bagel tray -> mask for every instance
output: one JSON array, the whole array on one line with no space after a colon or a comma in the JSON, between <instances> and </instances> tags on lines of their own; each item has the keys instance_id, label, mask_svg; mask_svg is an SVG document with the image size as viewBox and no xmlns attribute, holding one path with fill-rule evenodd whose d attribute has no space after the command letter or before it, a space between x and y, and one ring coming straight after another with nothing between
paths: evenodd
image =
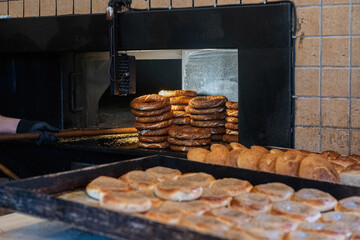
<instances>
[{"instance_id":1,"label":"bagel tray","mask_svg":"<svg viewBox=\"0 0 360 240\"><path fill-rule=\"evenodd\" d=\"M23 213L50 220L54 220L63 222L74 228L115 239L187 239L208 240L221 238L190 230L182 227L159 223L139 216L114 211L99 207L94 204L74 200L77 194L84 191L85 186L94 179L100 176L118 177L132 170L145 170L152 167L160 166L178 169L183 173L198 172L203 172L213 175L216 179L225 178L237 178L248 181L254 185L272 182L285 183L296 191L302 188L314 188L325 191L337 199L360 195L360 188L287 176L249 170L196 162L174 157L154 155L135 159L100 165L64 172L35 177L0 185L0 207L4 207Z\"/></svg>"}]
</instances>

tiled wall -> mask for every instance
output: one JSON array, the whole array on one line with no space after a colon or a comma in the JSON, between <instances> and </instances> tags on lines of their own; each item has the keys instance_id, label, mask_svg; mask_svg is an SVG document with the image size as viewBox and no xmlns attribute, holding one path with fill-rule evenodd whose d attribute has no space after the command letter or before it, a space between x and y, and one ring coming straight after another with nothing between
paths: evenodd
<instances>
[{"instance_id":1,"label":"tiled wall","mask_svg":"<svg viewBox=\"0 0 360 240\"><path fill-rule=\"evenodd\" d=\"M7 2L0 2L0 15L10 15L13 17L26 17L49 16L59 15L78 14L103 13L108 5L108 0L10 0Z\"/></svg>"},{"instance_id":2,"label":"tiled wall","mask_svg":"<svg viewBox=\"0 0 360 240\"><path fill-rule=\"evenodd\" d=\"M314 151L335 150L342 154L360 154L360 0L294 0L297 7L298 23L296 46L295 91L296 96L295 139L295 148L304 149ZM0 2L0 14L9 14L15 17L41 16L73 14L104 13L109 0L10 0L10 2ZM144 9L170 6L170 0L133 0L132 8ZM188 7L192 6L192 0L172 0L173 7ZM210 6L215 4L215 0L194 0L194 6ZM217 4L239 4L241 0L218 0ZM242 0L242 4L265 2L262 0Z\"/></svg>"},{"instance_id":3,"label":"tiled wall","mask_svg":"<svg viewBox=\"0 0 360 240\"><path fill-rule=\"evenodd\" d=\"M360 154L360 0L297 0L298 28L296 44L295 95L296 93L295 144L296 148L307 149L312 151L335 150L343 154Z\"/></svg>"}]
</instances>

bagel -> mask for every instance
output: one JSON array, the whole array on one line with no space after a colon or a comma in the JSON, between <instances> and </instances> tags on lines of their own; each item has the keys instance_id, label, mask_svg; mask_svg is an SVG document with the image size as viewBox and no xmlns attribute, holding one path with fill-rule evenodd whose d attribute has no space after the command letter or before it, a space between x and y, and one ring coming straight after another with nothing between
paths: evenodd
<instances>
[{"instance_id":1,"label":"bagel","mask_svg":"<svg viewBox=\"0 0 360 240\"><path fill-rule=\"evenodd\" d=\"M225 125L226 130L227 129L236 130L238 131L238 124L232 123L227 122Z\"/></svg>"},{"instance_id":2,"label":"bagel","mask_svg":"<svg viewBox=\"0 0 360 240\"><path fill-rule=\"evenodd\" d=\"M140 170L135 170L127 173L121 176L120 177L119 179L123 181L129 185L132 189L137 190L150 190L154 189L158 182L157 178L155 176Z\"/></svg>"},{"instance_id":3,"label":"bagel","mask_svg":"<svg viewBox=\"0 0 360 240\"><path fill-rule=\"evenodd\" d=\"M264 147L256 145L252 145L254 146L251 146L251 149L258 151L259 151L265 154L265 153L269 153L270 151Z\"/></svg>"},{"instance_id":4,"label":"bagel","mask_svg":"<svg viewBox=\"0 0 360 240\"><path fill-rule=\"evenodd\" d=\"M332 196L328 193L317 189L307 188L303 188L295 193L290 199L290 200L303 203L321 211L327 211L333 209L337 203L337 200Z\"/></svg>"},{"instance_id":5,"label":"bagel","mask_svg":"<svg viewBox=\"0 0 360 240\"><path fill-rule=\"evenodd\" d=\"M340 177L338 173L331 163L325 158L322 157L316 154L310 154L301 160L299 169L298 174L299 177L312 179L322 181L326 181L331 182L340 183Z\"/></svg>"},{"instance_id":6,"label":"bagel","mask_svg":"<svg viewBox=\"0 0 360 240\"><path fill-rule=\"evenodd\" d=\"M226 129L226 134L229 135L237 135L235 136L239 135L239 132L236 130Z\"/></svg>"},{"instance_id":7,"label":"bagel","mask_svg":"<svg viewBox=\"0 0 360 240\"><path fill-rule=\"evenodd\" d=\"M139 135L146 136L161 136L168 135L169 127L165 128L150 130L139 130L138 133Z\"/></svg>"},{"instance_id":8,"label":"bagel","mask_svg":"<svg viewBox=\"0 0 360 240\"><path fill-rule=\"evenodd\" d=\"M132 114L136 116L142 117L157 116L167 112L171 111L171 107L172 106L168 105L163 108L155 110L149 110L145 111L141 110L131 109Z\"/></svg>"},{"instance_id":9,"label":"bagel","mask_svg":"<svg viewBox=\"0 0 360 240\"><path fill-rule=\"evenodd\" d=\"M189 217L181 218L179 221L178 225L194 230L198 232L207 233L221 237L230 228L229 226L224 224L221 221L211 217L207 216L187 216Z\"/></svg>"},{"instance_id":10,"label":"bagel","mask_svg":"<svg viewBox=\"0 0 360 240\"><path fill-rule=\"evenodd\" d=\"M346 198L339 201L335 207L335 211L337 211L352 214L356 215L360 215L360 196L355 196L347 198Z\"/></svg>"},{"instance_id":11,"label":"bagel","mask_svg":"<svg viewBox=\"0 0 360 240\"><path fill-rule=\"evenodd\" d=\"M210 150L213 151L219 151L217 150L224 151L228 151L229 149L225 146L221 144L213 144L210 146Z\"/></svg>"},{"instance_id":12,"label":"bagel","mask_svg":"<svg viewBox=\"0 0 360 240\"><path fill-rule=\"evenodd\" d=\"M226 129L223 127L208 127L203 129L207 129L210 130L211 134L216 135L220 134L224 134L226 133Z\"/></svg>"},{"instance_id":13,"label":"bagel","mask_svg":"<svg viewBox=\"0 0 360 240\"><path fill-rule=\"evenodd\" d=\"M321 217L321 212L305 204L299 202L289 201L280 201L278 202L274 202L271 210L271 214L278 216L281 216L292 219L292 220L300 222L314 222L319 218Z\"/></svg>"},{"instance_id":14,"label":"bagel","mask_svg":"<svg viewBox=\"0 0 360 240\"><path fill-rule=\"evenodd\" d=\"M169 97L175 97L182 96L193 97L197 96L197 92L192 90L161 90L159 93L160 96Z\"/></svg>"},{"instance_id":15,"label":"bagel","mask_svg":"<svg viewBox=\"0 0 360 240\"><path fill-rule=\"evenodd\" d=\"M211 140L212 142L217 141L222 142L223 140L223 138L224 134L215 134L211 136Z\"/></svg>"},{"instance_id":16,"label":"bagel","mask_svg":"<svg viewBox=\"0 0 360 240\"><path fill-rule=\"evenodd\" d=\"M245 150L239 149L234 149L230 151L228 155L227 166L235 167L239 167L237 165L237 160L240 153L244 151Z\"/></svg>"},{"instance_id":17,"label":"bagel","mask_svg":"<svg viewBox=\"0 0 360 240\"><path fill-rule=\"evenodd\" d=\"M352 165L357 164L357 161L353 159L346 157L341 156L336 159L331 160L327 160L331 163L334 164L334 163L342 166L345 168L346 168Z\"/></svg>"},{"instance_id":18,"label":"bagel","mask_svg":"<svg viewBox=\"0 0 360 240\"><path fill-rule=\"evenodd\" d=\"M298 222L279 216L275 216L270 214L264 213L266 214L260 214L254 217L252 221L257 224L262 225L266 227L273 227L281 230L287 232L291 231L296 229L299 224Z\"/></svg>"},{"instance_id":19,"label":"bagel","mask_svg":"<svg viewBox=\"0 0 360 240\"><path fill-rule=\"evenodd\" d=\"M190 115L190 118L194 120L202 121L213 120L222 120L226 118L226 114L222 113L212 113L214 114L197 115Z\"/></svg>"},{"instance_id":20,"label":"bagel","mask_svg":"<svg viewBox=\"0 0 360 240\"><path fill-rule=\"evenodd\" d=\"M275 173L275 171L276 161L279 156L281 157L283 154L283 152L275 152L273 148L269 153L264 154L259 160L258 165L258 170L261 171L273 173Z\"/></svg>"},{"instance_id":21,"label":"bagel","mask_svg":"<svg viewBox=\"0 0 360 240\"><path fill-rule=\"evenodd\" d=\"M207 156L210 152L209 150L201 148L195 148L190 150L189 150L187 154L187 159L189 160L201 162L205 162Z\"/></svg>"},{"instance_id":22,"label":"bagel","mask_svg":"<svg viewBox=\"0 0 360 240\"><path fill-rule=\"evenodd\" d=\"M326 151L324 151L319 154L319 155L328 159L329 160L334 160L340 157L341 155L338 153L334 151L328 150Z\"/></svg>"},{"instance_id":23,"label":"bagel","mask_svg":"<svg viewBox=\"0 0 360 240\"><path fill-rule=\"evenodd\" d=\"M222 207L224 208L219 208L213 209L203 215L213 217L219 220L228 225L232 225L235 226L243 224L250 221L252 217L251 216L240 211L235 209L228 208Z\"/></svg>"},{"instance_id":24,"label":"bagel","mask_svg":"<svg viewBox=\"0 0 360 240\"><path fill-rule=\"evenodd\" d=\"M230 117L238 117L238 110L234 110L228 109L226 111L226 115Z\"/></svg>"},{"instance_id":25,"label":"bagel","mask_svg":"<svg viewBox=\"0 0 360 240\"><path fill-rule=\"evenodd\" d=\"M198 200L199 201L201 201L207 204L212 208L215 208L224 207L228 205L232 198L227 192L221 189L211 188L204 188L203 192L201 196Z\"/></svg>"},{"instance_id":26,"label":"bagel","mask_svg":"<svg viewBox=\"0 0 360 240\"><path fill-rule=\"evenodd\" d=\"M255 193L244 193L240 195L233 198L229 205L229 207L242 211L247 214L251 215L255 215L268 212L271 208L272 202L269 198L265 197L262 195Z\"/></svg>"},{"instance_id":27,"label":"bagel","mask_svg":"<svg viewBox=\"0 0 360 240\"><path fill-rule=\"evenodd\" d=\"M346 184L342 182L343 171L344 171L347 169L341 165L334 163L330 162L339 174L340 176L340 182L343 184L348 185L350 184Z\"/></svg>"},{"instance_id":28,"label":"bagel","mask_svg":"<svg viewBox=\"0 0 360 240\"><path fill-rule=\"evenodd\" d=\"M156 116L140 117L137 116L135 119L136 119L136 122L143 123L151 123L164 121L169 119L172 118L173 114L171 111L170 111L160 115Z\"/></svg>"},{"instance_id":29,"label":"bagel","mask_svg":"<svg viewBox=\"0 0 360 240\"><path fill-rule=\"evenodd\" d=\"M154 190L139 190L136 192L140 193L151 200L152 204L152 207L158 207L162 205L163 201L163 200L159 198L154 194Z\"/></svg>"},{"instance_id":30,"label":"bagel","mask_svg":"<svg viewBox=\"0 0 360 240\"><path fill-rule=\"evenodd\" d=\"M302 240L306 239L313 240L329 240L342 239L340 238L336 238L325 235L319 233L313 232L306 232L298 230L294 230L294 231L289 232L284 235L283 240Z\"/></svg>"},{"instance_id":31,"label":"bagel","mask_svg":"<svg viewBox=\"0 0 360 240\"><path fill-rule=\"evenodd\" d=\"M320 217L319 222L330 223L342 223L347 225L353 231L357 230L355 229L360 229L360 216L341 212L330 211L332 212L327 212L322 214L321 219Z\"/></svg>"},{"instance_id":32,"label":"bagel","mask_svg":"<svg viewBox=\"0 0 360 240\"><path fill-rule=\"evenodd\" d=\"M225 118L226 122L230 123L234 123L238 124L238 118L236 117L229 117L229 116Z\"/></svg>"},{"instance_id":33,"label":"bagel","mask_svg":"<svg viewBox=\"0 0 360 240\"><path fill-rule=\"evenodd\" d=\"M156 167L148 168L145 172L153 175L156 176L159 182L162 182L166 180L174 180L178 178L182 173L179 170L165 167L159 166Z\"/></svg>"},{"instance_id":34,"label":"bagel","mask_svg":"<svg viewBox=\"0 0 360 240\"><path fill-rule=\"evenodd\" d=\"M243 145L239 143L235 142L233 142L229 144L231 148L231 149L235 150L239 149L243 151L249 149L247 148Z\"/></svg>"},{"instance_id":35,"label":"bagel","mask_svg":"<svg viewBox=\"0 0 360 240\"><path fill-rule=\"evenodd\" d=\"M186 117L190 117L190 114L188 113L185 112L187 111L173 111L173 118L179 118Z\"/></svg>"},{"instance_id":36,"label":"bagel","mask_svg":"<svg viewBox=\"0 0 360 240\"><path fill-rule=\"evenodd\" d=\"M171 106L172 105L185 105L183 104L187 105L192 98L192 97L183 96L179 96L177 97L171 97L169 98Z\"/></svg>"},{"instance_id":37,"label":"bagel","mask_svg":"<svg viewBox=\"0 0 360 240\"><path fill-rule=\"evenodd\" d=\"M185 108L188 106L186 105L171 105L171 110L174 111L185 111Z\"/></svg>"},{"instance_id":38,"label":"bagel","mask_svg":"<svg viewBox=\"0 0 360 240\"><path fill-rule=\"evenodd\" d=\"M301 163L301 161L305 158L307 154L304 153L296 150L288 150L282 154L277 157L275 164L275 173L284 175L293 176L298 176L299 174L299 167Z\"/></svg>"},{"instance_id":39,"label":"bagel","mask_svg":"<svg viewBox=\"0 0 360 240\"><path fill-rule=\"evenodd\" d=\"M180 218L184 217L184 213L182 212L178 209L173 208L169 208L155 207L154 209L153 207L150 211L146 212L145 216L150 219L156 221L168 224L177 224L180 219Z\"/></svg>"},{"instance_id":40,"label":"bagel","mask_svg":"<svg viewBox=\"0 0 360 240\"><path fill-rule=\"evenodd\" d=\"M168 134L172 137L178 139L194 140L195 139L209 139L211 136L210 130L205 128L199 128L193 127L189 125L184 125L186 126L172 126L169 130Z\"/></svg>"},{"instance_id":41,"label":"bagel","mask_svg":"<svg viewBox=\"0 0 360 240\"><path fill-rule=\"evenodd\" d=\"M139 135L138 138L140 142L147 143L156 143L163 142L167 141L167 136L145 136Z\"/></svg>"},{"instance_id":42,"label":"bagel","mask_svg":"<svg viewBox=\"0 0 360 240\"><path fill-rule=\"evenodd\" d=\"M280 240L284 234L284 231L279 228L274 227L270 225L264 224L261 222L250 221L250 222L237 226L233 228L233 232L242 233L248 234L249 235L239 239L245 239L250 240L255 239L260 240Z\"/></svg>"},{"instance_id":43,"label":"bagel","mask_svg":"<svg viewBox=\"0 0 360 240\"><path fill-rule=\"evenodd\" d=\"M205 212L209 210L210 210L210 206L207 205L202 202L196 200L194 201L185 201L181 202L173 201L164 201L164 202L161 207L161 208L166 209L175 209L179 210L184 214L187 216L196 215L201 215Z\"/></svg>"},{"instance_id":44,"label":"bagel","mask_svg":"<svg viewBox=\"0 0 360 240\"><path fill-rule=\"evenodd\" d=\"M174 145L170 144L170 146L169 146L172 151L181 152L187 152L193 149L200 148L209 149L209 145L205 146L196 146L198 147L184 146Z\"/></svg>"},{"instance_id":45,"label":"bagel","mask_svg":"<svg viewBox=\"0 0 360 240\"><path fill-rule=\"evenodd\" d=\"M181 117L172 119L173 124L178 125L186 125L190 124L190 118L188 117L179 118Z\"/></svg>"},{"instance_id":46,"label":"bagel","mask_svg":"<svg viewBox=\"0 0 360 240\"><path fill-rule=\"evenodd\" d=\"M234 110L238 110L238 102L227 101L229 102L225 102L227 103L225 104L228 109Z\"/></svg>"},{"instance_id":47,"label":"bagel","mask_svg":"<svg viewBox=\"0 0 360 240\"><path fill-rule=\"evenodd\" d=\"M252 192L257 193L263 195L267 197L274 202L279 201L288 200L293 193L294 193L294 189L282 183L276 182L271 182L273 183L261 184L253 187Z\"/></svg>"},{"instance_id":48,"label":"bagel","mask_svg":"<svg viewBox=\"0 0 360 240\"><path fill-rule=\"evenodd\" d=\"M225 123L227 123L223 120L217 120L201 121L197 121L192 119L191 118L190 123L192 126L201 127L221 127L225 126Z\"/></svg>"},{"instance_id":49,"label":"bagel","mask_svg":"<svg viewBox=\"0 0 360 240\"><path fill-rule=\"evenodd\" d=\"M139 147L144 148L157 149L161 149L169 147L169 143L166 141L162 142L156 143L149 143L139 142Z\"/></svg>"},{"instance_id":50,"label":"bagel","mask_svg":"<svg viewBox=\"0 0 360 240\"><path fill-rule=\"evenodd\" d=\"M170 104L170 102L168 98L159 95L153 94L149 95L146 95L138 97L134 99L130 102L130 106L134 109L139 110L155 110L163 108Z\"/></svg>"},{"instance_id":51,"label":"bagel","mask_svg":"<svg viewBox=\"0 0 360 240\"><path fill-rule=\"evenodd\" d=\"M252 188L253 186L247 181L234 178L223 178L225 179L220 179L215 181L211 183L210 188L215 188L225 190L229 195L233 197L241 195L241 194L249 192Z\"/></svg>"},{"instance_id":52,"label":"bagel","mask_svg":"<svg viewBox=\"0 0 360 240\"><path fill-rule=\"evenodd\" d=\"M86 187L86 194L95 199L100 199L106 194L112 192L128 192L132 190L130 186L128 184L121 180L115 178L103 176L100 176L90 182Z\"/></svg>"},{"instance_id":53,"label":"bagel","mask_svg":"<svg viewBox=\"0 0 360 240\"><path fill-rule=\"evenodd\" d=\"M197 172L195 173L186 173L179 177L179 179L185 180L197 185L199 185L204 188L204 187L208 187L215 179L212 175L202 172Z\"/></svg>"},{"instance_id":54,"label":"bagel","mask_svg":"<svg viewBox=\"0 0 360 240\"><path fill-rule=\"evenodd\" d=\"M104 197L100 199L100 206L111 210L124 212L128 213L132 213L145 212L151 209L152 204L151 200L140 193L134 192L124 193L114 192L113 192L108 194L104 195Z\"/></svg>"},{"instance_id":55,"label":"bagel","mask_svg":"<svg viewBox=\"0 0 360 240\"><path fill-rule=\"evenodd\" d=\"M227 103L227 98L224 96L205 96L203 97L196 97L190 100L189 102L189 106L191 107L200 109L217 107L225 105L226 101Z\"/></svg>"},{"instance_id":56,"label":"bagel","mask_svg":"<svg viewBox=\"0 0 360 240\"><path fill-rule=\"evenodd\" d=\"M210 148L211 152L207 155L205 162L207 163L221 165L226 165L228 161L229 150L224 145L218 144L212 144Z\"/></svg>"},{"instance_id":57,"label":"bagel","mask_svg":"<svg viewBox=\"0 0 360 240\"><path fill-rule=\"evenodd\" d=\"M199 198L203 192L203 188L198 184L190 182L184 179L179 178L181 179L173 180L168 180L160 183L155 187L154 192L156 196L160 198L165 200L180 201L187 201L194 200Z\"/></svg>"},{"instance_id":58,"label":"bagel","mask_svg":"<svg viewBox=\"0 0 360 240\"><path fill-rule=\"evenodd\" d=\"M348 227L343 224L323 223L301 223L297 228L297 230L307 232L312 232L321 234L332 237L336 239L347 239L351 234L351 232Z\"/></svg>"},{"instance_id":59,"label":"bagel","mask_svg":"<svg viewBox=\"0 0 360 240\"><path fill-rule=\"evenodd\" d=\"M238 135L231 135L227 134L223 136L223 141L226 142L230 143L233 142L238 142Z\"/></svg>"},{"instance_id":60,"label":"bagel","mask_svg":"<svg viewBox=\"0 0 360 240\"><path fill-rule=\"evenodd\" d=\"M249 149L245 150L238 155L237 164L239 168L241 168L253 170L258 170L258 166L259 160L267 153L265 153L261 150L254 148ZM224 135L227 136L237 136L235 135Z\"/></svg>"},{"instance_id":61,"label":"bagel","mask_svg":"<svg viewBox=\"0 0 360 240\"><path fill-rule=\"evenodd\" d=\"M205 139L189 140L185 140L174 138L170 136L169 135L167 139L170 144L171 144L183 146L203 146L210 145L211 141L211 139Z\"/></svg>"},{"instance_id":62,"label":"bagel","mask_svg":"<svg viewBox=\"0 0 360 240\"><path fill-rule=\"evenodd\" d=\"M135 127L136 129L145 130L149 130L160 129L168 127L171 125L172 125L172 119L169 119L164 121L152 123L145 123L135 122Z\"/></svg>"},{"instance_id":63,"label":"bagel","mask_svg":"<svg viewBox=\"0 0 360 240\"><path fill-rule=\"evenodd\" d=\"M360 164L360 155L356 155L352 154L354 155L349 155L348 157L349 159L353 159L353 160L357 161L358 164Z\"/></svg>"},{"instance_id":64,"label":"bagel","mask_svg":"<svg viewBox=\"0 0 360 240\"><path fill-rule=\"evenodd\" d=\"M185 109L186 112L190 114L198 115L202 115L209 114L225 112L226 110L226 108L224 107L216 107L203 109L199 109L193 108L189 106L188 105Z\"/></svg>"}]
</instances>

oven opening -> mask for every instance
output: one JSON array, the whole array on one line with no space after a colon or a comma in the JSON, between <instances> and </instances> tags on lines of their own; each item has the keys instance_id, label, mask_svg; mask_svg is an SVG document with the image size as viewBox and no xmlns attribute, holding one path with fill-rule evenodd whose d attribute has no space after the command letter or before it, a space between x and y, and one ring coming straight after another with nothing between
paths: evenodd
<instances>
[{"instance_id":1,"label":"oven opening","mask_svg":"<svg viewBox=\"0 0 360 240\"><path fill-rule=\"evenodd\" d=\"M196 50L162 50L140 51L127 51L128 56L134 56L136 60L136 93L125 96L115 96L110 94L108 75L109 61L106 59L107 53L99 53L99 59L93 58L86 61L87 80L90 83L87 96L91 96L90 100L88 115L88 126L93 127L109 128L114 127L133 127L135 120L130 111L130 101L138 96L149 94L155 94L162 90L171 90L184 89L197 91L199 95L224 95L231 101L238 101L238 49L198 49ZM93 69L97 69L95 74Z\"/></svg>"}]
</instances>

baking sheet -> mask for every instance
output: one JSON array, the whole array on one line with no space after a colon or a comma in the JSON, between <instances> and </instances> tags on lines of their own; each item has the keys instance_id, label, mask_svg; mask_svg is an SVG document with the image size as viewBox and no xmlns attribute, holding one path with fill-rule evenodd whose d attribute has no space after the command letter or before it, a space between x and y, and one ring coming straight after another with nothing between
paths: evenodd
<instances>
[{"instance_id":1,"label":"baking sheet","mask_svg":"<svg viewBox=\"0 0 360 240\"><path fill-rule=\"evenodd\" d=\"M92 180L101 175L117 177L131 170L143 170L156 166L162 166L179 169L182 173L193 172L205 172L211 174L216 178L233 177L248 180L254 185L270 182L283 182L297 190L305 187L316 188L328 192L338 199L356 195L360 195L360 188L330 183L292 177L268 173L196 162L183 159L165 156L151 156L142 158L96 166L73 171L54 174L13 182L0 186L0 205L24 213L52 220L56 220L64 222L75 228L115 239L144 239L148 238L157 239L219 239L216 237L195 232L180 227L162 224L135 216L112 211L100 208L90 203L83 204L87 197L77 191L83 189Z\"/></svg>"}]
</instances>

